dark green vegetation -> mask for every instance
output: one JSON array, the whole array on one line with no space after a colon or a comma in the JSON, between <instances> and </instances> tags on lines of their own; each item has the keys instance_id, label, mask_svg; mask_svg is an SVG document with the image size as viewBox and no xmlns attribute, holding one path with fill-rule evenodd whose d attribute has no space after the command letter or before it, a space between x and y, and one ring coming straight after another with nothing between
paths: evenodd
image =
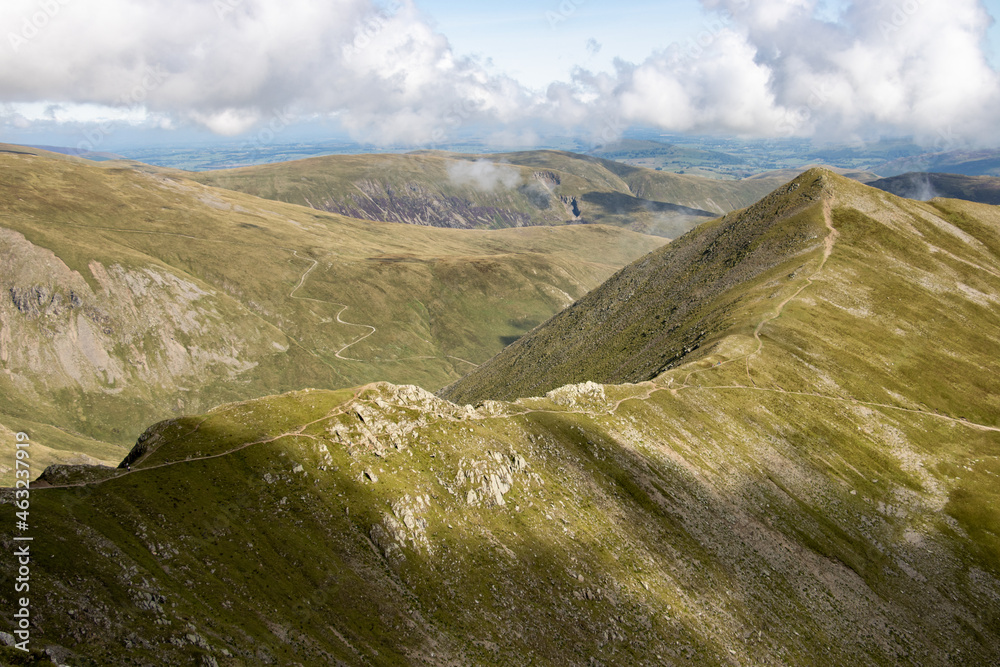
<instances>
[{"instance_id":1,"label":"dark green vegetation","mask_svg":"<svg viewBox=\"0 0 1000 667\"><path fill-rule=\"evenodd\" d=\"M601 223L674 238L716 215L751 204L784 181L779 178L727 181L666 173L573 153L547 150L477 156L428 150L404 155L336 155L292 162L190 174L191 178L210 185L366 219L463 228L487 228L574 223Z\"/></svg>"},{"instance_id":2,"label":"dark green vegetation","mask_svg":"<svg viewBox=\"0 0 1000 667\"><path fill-rule=\"evenodd\" d=\"M37 471L50 462L118 462L147 424L178 414L201 412L221 403L307 387L336 388L377 380L418 383L435 389L448 383L600 283L621 266L664 243L660 239L602 226L537 227L494 231L464 231L362 221L203 186L176 172L130 163L96 163L19 147L0 154L0 371L1 480L13 480L11 430L33 433Z\"/></svg>"},{"instance_id":3,"label":"dark green vegetation","mask_svg":"<svg viewBox=\"0 0 1000 667\"><path fill-rule=\"evenodd\" d=\"M129 457L131 471L85 466L48 469L32 493L34 642L72 651L66 665L243 664L984 665L1000 662L1000 513L996 512L1000 426L1000 210L955 200L910 202L815 169L745 211L734 213L629 266L575 307L575 338L560 315L525 339L553 336L588 374L624 370L645 382L566 385L532 398L459 407L416 387L376 384L345 392L303 391L223 406L200 416L179 417L151 426ZM693 340L658 373L673 338L637 348L617 333L621 310ZM521 357L541 376L555 368L539 349ZM493 362L494 381L518 384L522 372ZM684 283L690 294L666 290L661 271ZM0 587L11 591L13 569L4 559ZM15 521L8 494L0 522ZM588 318L579 304L607 313Z\"/></svg>"},{"instance_id":4,"label":"dark green vegetation","mask_svg":"<svg viewBox=\"0 0 1000 667\"><path fill-rule=\"evenodd\" d=\"M871 181L866 184L902 197L924 201L937 197L959 199L993 205L1000 205L1000 178L988 176L968 176L957 174L911 172L902 175Z\"/></svg>"}]
</instances>

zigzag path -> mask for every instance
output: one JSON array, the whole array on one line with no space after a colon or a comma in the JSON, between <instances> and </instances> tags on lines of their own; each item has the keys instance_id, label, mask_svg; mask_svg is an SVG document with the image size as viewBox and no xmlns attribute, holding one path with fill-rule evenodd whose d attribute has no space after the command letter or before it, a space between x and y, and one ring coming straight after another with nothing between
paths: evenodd
<instances>
[{"instance_id":1,"label":"zigzag path","mask_svg":"<svg viewBox=\"0 0 1000 667\"><path fill-rule=\"evenodd\" d=\"M904 412L944 421L981 431L1000 432L1000 428L928 411L810 392L789 391L779 388L757 387L753 380L750 370L750 359L761 351L764 344L759 335L764 325L780 317L785 307L805 289L813 284L813 280L825 266L832 253L839 234L832 223L832 201L827 197L823 203L824 221L828 231L823 243L824 247L822 259L817 268L798 290L778 304L774 312L760 320L754 331L757 348L743 357L737 357L720 365L746 360L748 377L754 386L732 385L704 386L687 384L692 375L711 371L719 366L689 372L680 386L672 387L673 378L667 385L655 380L637 383L635 387L646 386L645 393L621 398L602 411L575 409L562 410L529 408L492 415L471 417L471 421L523 416L537 413L560 414L577 414L598 418L612 415L627 401L648 399L656 392L667 391L675 395L681 391L754 391L778 393L835 402ZM353 397L323 417L303 425L294 430L270 437L245 443L225 452L175 461L126 471L104 479L72 484L35 487L35 490L95 486L124 476L171 466L224 457L254 445L270 443L286 437L316 437L303 433L309 426L348 411L364 390L375 387L379 383L371 383L356 389ZM315 259L312 265L303 274L289 296L293 298L329 303L333 302L294 296L295 291L301 288L308 276L319 265ZM340 323L371 328L371 332L341 348L340 352L375 333L375 327L343 322L337 315ZM470 419L444 416L427 423L470 421ZM181 437L187 437L198 430L200 424ZM341 314L348 306L336 304L342 306Z\"/></svg>"}]
</instances>

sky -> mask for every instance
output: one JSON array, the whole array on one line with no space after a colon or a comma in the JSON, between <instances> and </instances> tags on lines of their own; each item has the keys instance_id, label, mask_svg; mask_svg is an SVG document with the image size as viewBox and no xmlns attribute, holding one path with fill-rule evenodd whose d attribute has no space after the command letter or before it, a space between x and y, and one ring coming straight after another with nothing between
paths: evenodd
<instances>
[{"instance_id":1,"label":"sky","mask_svg":"<svg viewBox=\"0 0 1000 667\"><path fill-rule=\"evenodd\" d=\"M438 145L472 130L496 146L525 146L554 131L597 143L612 142L630 127L751 138L800 137L843 142L906 135L936 149L1000 145L1000 27L1000 0L681 0L654 2L614 2L602 0L511 0L489 3L443 0L3 0L0 19L0 141L67 145L90 150L113 150L127 143L266 137L271 142L321 131L379 145Z\"/></svg>"}]
</instances>

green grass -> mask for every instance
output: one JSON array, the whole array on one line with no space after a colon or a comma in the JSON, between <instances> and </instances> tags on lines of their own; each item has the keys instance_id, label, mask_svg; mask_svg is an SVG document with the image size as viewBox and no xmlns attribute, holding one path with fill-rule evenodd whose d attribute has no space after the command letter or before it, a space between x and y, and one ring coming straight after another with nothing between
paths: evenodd
<instances>
[{"instance_id":1,"label":"green grass","mask_svg":"<svg viewBox=\"0 0 1000 667\"><path fill-rule=\"evenodd\" d=\"M772 195L753 207L703 225L678 240L626 267L597 289L442 392L443 396L458 402L477 402L488 398L509 400L521 396L537 395L564 384L592 380L604 383L635 382L649 379L678 364L695 350L704 350L728 334L752 332L758 311L769 306L761 298L776 289L775 281L790 282L784 277L808 262L807 253L818 254L824 228L819 210L816 175L805 175L795 182L804 186L792 195ZM749 308L756 315L752 319L744 316Z\"/></svg>"},{"instance_id":2,"label":"green grass","mask_svg":"<svg viewBox=\"0 0 1000 667\"><path fill-rule=\"evenodd\" d=\"M443 229L356 220L197 184L174 171L54 157L39 151L37 156L0 153L0 245L11 261L4 268L0 362L9 372L0 376L0 389L6 397L4 425L15 431L33 428L40 443L55 451L73 449L114 465L146 426L161 419L205 411L218 404L310 387L339 388L382 379L437 388L455 379L637 257L663 244L663 240L601 225L491 231Z\"/></svg>"},{"instance_id":3,"label":"green grass","mask_svg":"<svg viewBox=\"0 0 1000 667\"><path fill-rule=\"evenodd\" d=\"M63 645L99 665L147 661L189 664L208 653L222 664L421 664L584 664L592 658L606 664L993 664L1000 657L997 477L996 387L996 308L997 224L993 209L960 202L907 203L816 170L746 211L723 218L628 267L573 308L517 342L530 369L490 379L515 395L525 382L558 382L559 360L582 382L591 371L655 369L653 382L609 385L587 395L571 388L471 411L417 390L381 384L354 391L300 391L242 402L151 427L147 454L129 473L105 480L106 471L70 469L66 481L95 480L86 487L35 489L31 501L38 640ZM676 337L700 344L658 371L675 338L651 345L636 334L670 328ZM823 263L824 216L820 197L829 197L839 237ZM491 501L490 480L509 485L501 504ZM0 588L12 589L10 559L0 563ZM483 265L482 299L500 271ZM593 324L602 318L631 332L620 337ZM14 507L4 502L0 522L13 523ZM425 312L406 301L411 318Z\"/></svg>"},{"instance_id":4,"label":"green grass","mask_svg":"<svg viewBox=\"0 0 1000 667\"><path fill-rule=\"evenodd\" d=\"M704 664L726 664L733 654L751 662L811 664L944 662L945 651L960 647L968 659L988 661L999 649L997 637L977 620L997 612L968 586L994 586L990 530L990 459L965 469L972 451L979 460L996 437L960 438L966 428L886 411L833 410L821 398L694 387L644 398L638 388L608 387L609 397L636 396L609 413L612 403L593 398L585 409L538 398L505 406L496 417L470 416L457 406L424 397L404 404L391 385L380 385L360 393L365 428L383 444L381 451L364 444L354 408L339 411L351 392L300 392L228 406L186 422L163 425L163 442L132 474L80 489L37 490L31 499L37 559L32 582L40 590L38 635L108 665L143 659L186 661L206 651L225 664L252 664L265 655L277 661L412 664L430 655L479 664L511 664L509 655L530 655L541 665L595 657L610 663L695 659ZM500 507L482 501L483 476L502 470L516 453L525 459ZM398 511L406 507L423 526L402 529L406 540L389 552L374 530ZM924 473L947 486L960 479L946 509L969 535L938 526L940 514ZM898 452L941 462L915 474ZM190 631L203 638L210 648L169 643ZM890 427L900 429L904 443L888 447L878 434ZM94 640L80 634L96 617L106 630ZM242 447L258 437L292 431L302 434ZM140 590L163 598L155 609L143 605ZM350 430L342 443L329 430L335 422ZM190 454L222 453L232 453L200 461L185 461ZM480 489L480 501L467 504L468 489ZM387 434L401 428L400 449ZM908 637L904 654L892 637ZM144 639L123 649L130 635ZM87 606L87 617L68 613Z\"/></svg>"}]
</instances>

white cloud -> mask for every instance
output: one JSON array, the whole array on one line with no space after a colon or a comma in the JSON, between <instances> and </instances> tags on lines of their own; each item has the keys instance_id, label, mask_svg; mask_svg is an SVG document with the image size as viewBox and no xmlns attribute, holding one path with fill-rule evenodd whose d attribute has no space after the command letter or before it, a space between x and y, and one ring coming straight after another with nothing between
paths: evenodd
<instances>
[{"instance_id":1,"label":"white cloud","mask_svg":"<svg viewBox=\"0 0 1000 667\"><path fill-rule=\"evenodd\" d=\"M370 0L144 0L5 0L0 9L0 24L9 28L0 49L0 103L8 122L22 125L33 120L24 103L61 105L56 121L81 109L103 108L105 117L143 118L160 127L194 123L226 135L241 133L275 117L334 117L359 138L379 143L435 144L467 124L487 127L511 137L528 135L538 123L569 127L598 141L609 141L631 124L653 125L665 130L847 139L886 133L912 133L929 141L942 136L997 141L996 112L1000 98L1000 81L984 55L982 41L992 21L979 0L842 0L839 15L817 0L700 0L712 17L685 44L653 45L649 58L637 63L618 61L608 73L577 69L570 81L553 83L540 95L474 59L457 54L410 0L390 11Z\"/></svg>"},{"instance_id":2,"label":"white cloud","mask_svg":"<svg viewBox=\"0 0 1000 667\"><path fill-rule=\"evenodd\" d=\"M461 186L472 185L483 191L492 191L498 188L511 189L516 187L522 182L520 172L512 165L498 164L486 159L481 159L473 162L461 161L454 161L448 164L447 169L449 177L453 184Z\"/></svg>"},{"instance_id":3,"label":"white cloud","mask_svg":"<svg viewBox=\"0 0 1000 667\"><path fill-rule=\"evenodd\" d=\"M389 14L369 0L170 0L102 0L101 4L67 0L48 0L56 10L33 25L31 17L39 13L37 0L6 0L0 8L0 25L15 27L0 48L0 104L44 101L142 109L197 123L223 135L241 133L280 110L301 114L335 114L362 138L383 141L428 142L465 123L485 119L503 120L524 106L518 99L522 92L514 82L490 75L473 61L456 57L444 36L435 33L409 0Z\"/></svg>"}]
</instances>

